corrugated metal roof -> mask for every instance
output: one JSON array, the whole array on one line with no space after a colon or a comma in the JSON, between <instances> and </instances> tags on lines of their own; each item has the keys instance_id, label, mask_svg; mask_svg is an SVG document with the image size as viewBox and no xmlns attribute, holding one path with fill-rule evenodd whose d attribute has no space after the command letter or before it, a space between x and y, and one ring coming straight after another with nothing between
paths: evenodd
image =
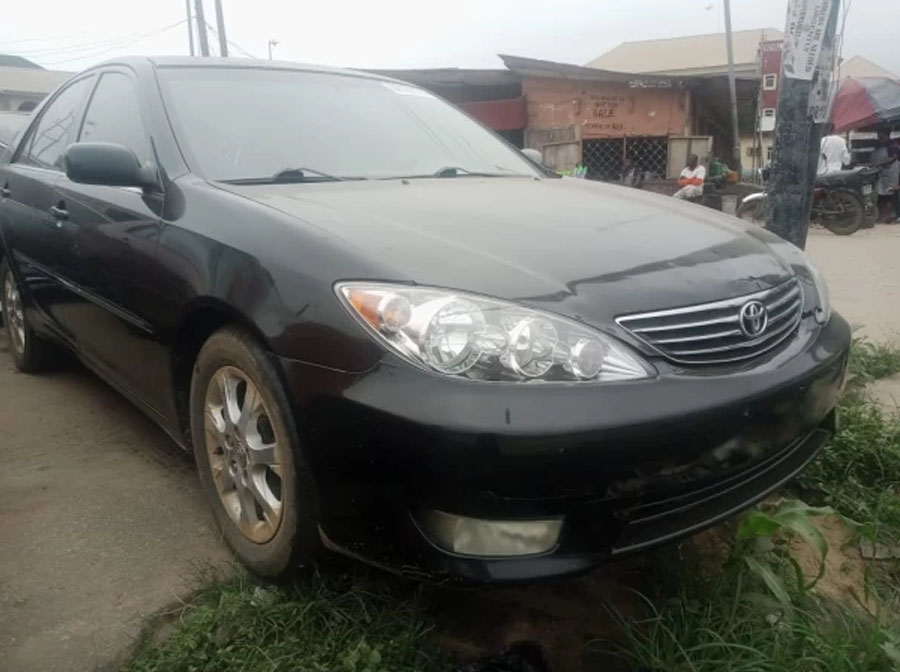
<instances>
[{"instance_id":1,"label":"corrugated metal roof","mask_svg":"<svg viewBox=\"0 0 900 672\"><path fill-rule=\"evenodd\" d=\"M640 77L628 72L618 72L601 69L509 55L498 54L509 70L525 75L578 80L616 82L626 83L637 88L655 88L659 86L667 87L684 83L684 78L675 78L667 76Z\"/></svg>"},{"instance_id":2,"label":"corrugated metal roof","mask_svg":"<svg viewBox=\"0 0 900 672\"><path fill-rule=\"evenodd\" d=\"M21 67L39 69L44 69L40 65L20 56L8 54L0 54L0 66L7 67Z\"/></svg>"},{"instance_id":3,"label":"corrugated metal roof","mask_svg":"<svg viewBox=\"0 0 900 672\"><path fill-rule=\"evenodd\" d=\"M727 59L725 37L724 33L711 34L629 42L624 43L589 62L588 67L626 72L680 75L698 75L719 74L727 71ZM735 67L739 70L755 70L759 46L762 41L782 40L783 32L774 28L734 31L732 35Z\"/></svg>"},{"instance_id":4,"label":"corrugated metal roof","mask_svg":"<svg viewBox=\"0 0 900 672\"><path fill-rule=\"evenodd\" d=\"M429 68L431 69L366 69L362 71L413 83L421 86L438 85L498 86L518 83L521 78L515 73L508 70L496 69Z\"/></svg>"},{"instance_id":5,"label":"corrugated metal roof","mask_svg":"<svg viewBox=\"0 0 900 672\"><path fill-rule=\"evenodd\" d=\"M865 77L883 77L887 78L900 79L897 75L885 69L871 61L859 55L856 55L842 62L840 68L840 74L841 78L848 77L858 78Z\"/></svg>"},{"instance_id":6,"label":"corrugated metal roof","mask_svg":"<svg viewBox=\"0 0 900 672\"><path fill-rule=\"evenodd\" d=\"M70 72L18 67L0 67L0 92L31 93L46 94L52 91L61 83L71 77L74 73Z\"/></svg>"}]
</instances>

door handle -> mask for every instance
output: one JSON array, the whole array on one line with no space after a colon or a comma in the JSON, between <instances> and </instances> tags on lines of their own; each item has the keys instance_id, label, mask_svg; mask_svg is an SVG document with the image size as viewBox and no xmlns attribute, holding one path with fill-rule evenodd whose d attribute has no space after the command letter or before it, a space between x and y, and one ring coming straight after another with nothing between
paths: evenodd
<instances>
[{"instance_id":1,"label":"door handle","mask_svg":"<svg viewBox=\"0 0 900 672\"><path fill-rule=\"evenodd\" d=\"M8 183L5 183L1 189L0 187L0 197L5 198L9 197L11 194Z\"/></svg>"},{"instance_id":2,"label":"door handle","mask_svg":"<svg viewBox=\"0 0 900 672\"><path fill-rule=\"evenodd\" d=\"M49 210L55 217L58 220L67 220L69 216L68 212L64 206L51 206Z\"/></svg>"}]
</instances>

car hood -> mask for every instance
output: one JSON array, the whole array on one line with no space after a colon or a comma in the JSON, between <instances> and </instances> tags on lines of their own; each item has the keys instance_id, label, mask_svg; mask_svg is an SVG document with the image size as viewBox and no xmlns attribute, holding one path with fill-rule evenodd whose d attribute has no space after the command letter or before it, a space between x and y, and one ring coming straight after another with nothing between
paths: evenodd
<instances>
[{"instance_id":1,"label":"car hood","mask_svg":"<svg viewBox=\"0 0 900 672\"><path fill-rule=\"evenodd\" d=\"M447 178L280 185L222 185L227 190L266 205L338 237L386 270L378 280L393 280L469 291L550 309L582 320L609 325L611 318L626 313L688 305L747 294L776 285L793 275L792 267L771 250L764 233L748 233L747 224L704 207L633 189L574 179L491 178L459 177Z\"/></svg>"}]
</instances>

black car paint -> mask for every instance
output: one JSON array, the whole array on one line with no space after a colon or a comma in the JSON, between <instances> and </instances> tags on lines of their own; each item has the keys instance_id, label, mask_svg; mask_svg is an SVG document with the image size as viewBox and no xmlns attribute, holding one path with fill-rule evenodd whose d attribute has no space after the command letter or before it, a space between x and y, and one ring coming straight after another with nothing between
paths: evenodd
<instances>
[{"instance_id":1,"label":"black car paint","mask_svg":"<svg viewBox=\"0 0 900 672\"><path fill-rule=\"evenodd\" d=\"M739 296L773 286L795 274L808 281L805 266L773 252L778 240L706 209L631 190L581 181L519 177L397 180L243 186L210 182L188 168L159 95L153 68L199 65L195 59L135 59L97 67L128 74L138 85L146 131L155 148L160 188L148 190L76 184L60 173L13 164L0 166L0 180L11 191L0 207L0 235L29 296L28 319L41 333L72 347L89 366L143 408L184 447L190 446L184 400L198 335L229 321L254 332L279 365L320 490L322 535L342 551L412 573L483 580L519 579L581 570L612 554L629 514L639 503L680 496L739 475L809 436L800 466L811 454L843 383L850 330L837 314L823 329L807 308L797 334L772 352L733 366L685 369L670 365L614 323L615 316ZM335 298L334 283L357 278L453 288L507 299L583 321L628 343L657 367L655 379L615 384L493 384L451 379L410 366L373 341ZM417 506L488 517L569 514L575 522L549 557L512 560L458 558L432 547L414 524ZM734 506L710 510L697 525L680 526L675 517L665 538L687 533L753 501L797 470L772 473ZM50 214L51 205L66 210L66 220ZM226 67L224 62L204 58L204 67Z\"/></svg>"}]
</instances>

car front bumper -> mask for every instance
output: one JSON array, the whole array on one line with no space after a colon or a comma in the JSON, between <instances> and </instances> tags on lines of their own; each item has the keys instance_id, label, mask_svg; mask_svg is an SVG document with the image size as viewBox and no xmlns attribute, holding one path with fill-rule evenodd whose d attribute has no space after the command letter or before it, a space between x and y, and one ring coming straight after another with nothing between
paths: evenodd
<instances>
[{"instance_id":1,"label":"car front bumper","mask_svg":"<svg viewBox=\"0 0 900 672\"><path fill-rule=\"evenodd\" d=\"M349 374L286 359L280 361L294 400L303 449L318 486L320 528L326 546L409 575L438 581L509 582L578 573L608 560L691 534L747 507L794 477L824 444L834 426L834 408L844 385L850 339L847 323L837 314L821 329L808 318L785 346L735 370L687 372L656 361L660 376L650 380L611 384L495 384L448 379L399 363L385 363L364 374ZM556 546L538 555L503 557L460 555L444 550L423 532L422 515L429 510L492 521L563 520Z\"/></svg>"}]
</instances>

